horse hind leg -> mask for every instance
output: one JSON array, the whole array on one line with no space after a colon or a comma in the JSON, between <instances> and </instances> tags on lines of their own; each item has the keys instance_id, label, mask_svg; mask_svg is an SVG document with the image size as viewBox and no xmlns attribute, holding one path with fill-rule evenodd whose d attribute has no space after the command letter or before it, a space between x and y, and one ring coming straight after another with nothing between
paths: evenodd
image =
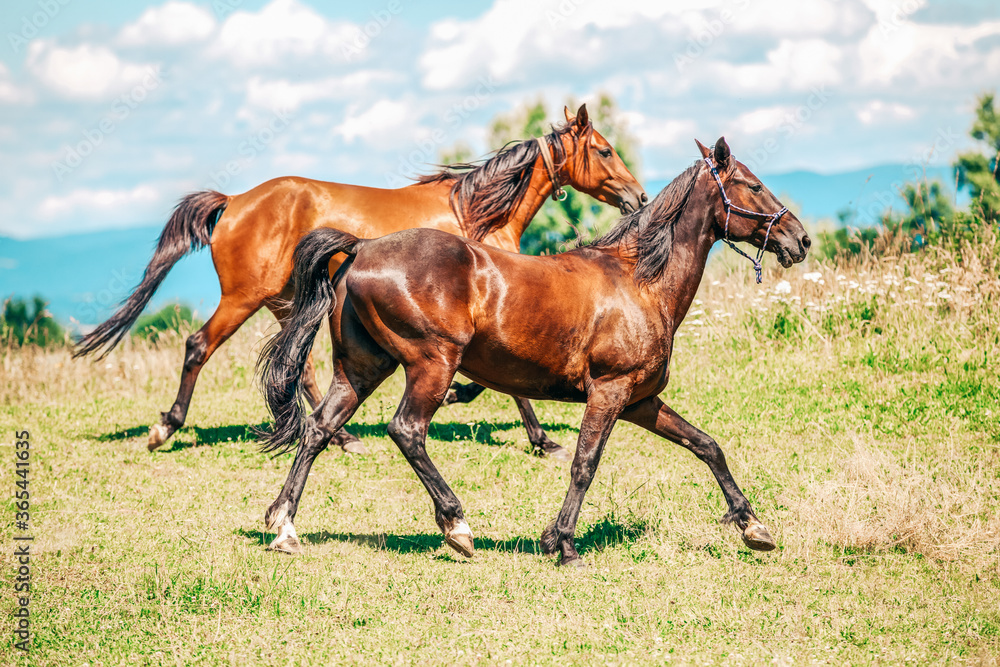
<instances>
[{"instance_id":1,"label":"horse hind leg","mask_svg":"<svg viewBox=\"0 0 1000 667\"><path fill-rule=\"evenodd\" d=\"M732 476L722 450L713 438L690 424L656 397L652 397L631 406L622 414L622 418L644 428L686 448L709 467L721 489L728 505L728 511L722 518L722 523L731 523L736 525L745 544L755 551L769 551L775 549L777 545L767 528L757 517L747 499Z\"/></svg>"},{"instance_id":2,"label":"horse hind leg","mask_svg":"<svg viewBox=\"0 0 1000 667\"><path fill-rule=\"evenodd\" d=\"M469 403L481 395L486 388L484 386L474 382L465 384L455 381L452 382L443 402L442 405L446 406L458 403Z\"/></svg>"},{"instance_id":3,"label":"horse hind leg","mask_svg":"<svg viewBox=\"0 0 1000 667\"><path fill-rule=\"evenodd\" d=\"M173 405L169 411L162 413L160 422L151 426L148 438L147 449L152 452L161 446L184 424L199 373L213 353L258 309L260 304L241 302L223 295L219 306L203 327L187 339L179 389Z\"/></svg>"},{"instance_id":4,"label":"horse hind leg","mask_svg":"<svg viewBox=\"0 0 1000 667\"><path fill-rule=\"evenodd\" d=\"M570 462L573 458L568 451L548 437L541 425L530 402L526 399L512 396L513 399L519 410L530 441L536 454L540 456L545 456L561 462Z\"/></svg>"},{"instance_id":5,"label":"horse hind leg","mask_svg":"<svg viewBox=\"0 0 1000 667\"><path fill-rule=\"evenodd\" d=\"M289 474L278 496L265 513L265 528L276 536L269 546L269 550L295 554L301 553L302 547L294 526L294 522L302 493L312 465L316 458L330 443L363 402L395 369L398 364L388 355L383 354L373 358L369 357L359 360L334 360L334 377L329 391L312 414L306 419L304 435L300 442Z\"/></svg>"},{"instance_id":6,"label":"horse hind leg","mask_svg":"<svg viewBox=\"0 0 1000 667\"><path fill-rule=\"evenodd\" d=\"M457 366L457 362L449 367L434 363L406 366L406 387L403 398L393 418L388 425L388 432L430 495L435 507L435 520L444 535L447 544L464 556L471 557L474 553L474 541L472 531L465 519L461 503L428 456L425 445L429 425L434 414L444 399Z\"/></svg>"},{"instance_id":7,"label":"horse hind leg","mask_svg":"<svg viewBox=\"0 0 1000 667\"><path fill-rule=\"evenodd\" d=\"M302 381L306 397L311 407L315 410L323 399L323 394L317 379L312 351L310 352L303 370ZM346 453L359 455L368 455L368 451L360 439L349 432L344 428L340 428L332 437L330 443L341 448ZM269 309L278 321L280 326L284 327L285 323L290 315L290 308L285 301L281 304L268 304Z\"/></svg>"}]
</instances>

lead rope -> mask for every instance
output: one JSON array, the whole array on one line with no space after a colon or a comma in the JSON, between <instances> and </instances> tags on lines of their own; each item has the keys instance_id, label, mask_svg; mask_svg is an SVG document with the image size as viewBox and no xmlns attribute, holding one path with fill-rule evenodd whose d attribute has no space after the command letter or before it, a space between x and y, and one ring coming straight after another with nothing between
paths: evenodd
<instances>
[{"instance_id":1,"label":"lead rope","mask_svg":"<svg viewBox=\"0 0 1000 667\"><path fill-rule=\"evenodd\" d=\"M704 161L708 166L719 188L722 198L726 215L723 241L732 249L752 262L754 266L756 281L757 285L762 282L762 261L772 226L788 211L787 207L783 207L778 211L772 214L767 214L742 208L733 204L727 195L716 167L710 157L703 157ZM743 251L730 240L728 231L730 215L732 210L747 217L756 216L763 217L768 220L764 242L758 250L756 258L752 257Z\"/></svg>"},{"instance_id":2,"label":"lead rope","mask_svg":"<svg viewBox=\"0 0 1000 667\"><path fill-rule=\"evenodd\" d=\"M559 183L547 142L544 137L539 137L535 139L539 147L542 158L553 186L552 197L553 201L564 201L568 196L566 192Z\"/></svg>"}]
</instances>

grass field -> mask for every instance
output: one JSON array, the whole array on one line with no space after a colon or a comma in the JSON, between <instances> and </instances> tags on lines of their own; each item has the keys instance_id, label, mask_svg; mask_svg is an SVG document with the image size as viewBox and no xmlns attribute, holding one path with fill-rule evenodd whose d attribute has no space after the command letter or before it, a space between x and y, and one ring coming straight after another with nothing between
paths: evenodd
<instances>
[{"instance_id":1,"label":"grass field","mask_svg":"<svg viewBox=\"0 0 1000 667\"><path fill-rule=\"evenodd\" d=\"M539 553L538 536L559 509L568 481L567 466L533 457L511 400L491 392L469 405L440 410L427 449L464 504L479 550L467 561L442 544L427 494L385 433L403 385L395 376L360 411L352 424L372 453L365 458L325 453L314 466L296 524L306 550L299 558L266 551L261 517L283 483L291 458L260 455L247 428L265 421L264 405L252 382L255 356L273 321L258 316L221 350L203 372L186 426L165 449L149 454L144 445L148 427L173 400L184 341L130 342L100 363L71 361L67 350L6 349L0 361L4 478L0 613L5 629L0 663L45 665L190 664L793 664L997 664L1000 651L1000 385L1000 289L996 238L963 249L769 271L760 290L744 264L716 257L678 341L665 401L720 442L740 484L781 547L765 555L748 551L733 528L717 524L725 503L707 468L685 451L627 424L617 425L581 516L577 538L588 569L567 572ZM31 432L32 648L27 657L7 643L13 610L13 432ZM582 407L541 402L535 408L555 440L573 447Z\"/></svg>"}]
</instances>

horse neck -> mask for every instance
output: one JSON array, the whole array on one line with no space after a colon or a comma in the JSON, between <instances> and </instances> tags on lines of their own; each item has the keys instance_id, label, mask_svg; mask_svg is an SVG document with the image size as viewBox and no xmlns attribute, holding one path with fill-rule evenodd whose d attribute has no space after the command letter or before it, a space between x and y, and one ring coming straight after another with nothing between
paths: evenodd
<instances>
[{"instance_id":1,"label":"horse neck","mask_svg":"<svg viewBox=\"0 0 1000 667\"><path fill-rule=\"evenodd\" d=\"M675 224L673 246L663 274L653 288L659 298L661 311L670 325L672 331L676 331L691 306L700 284L707 264L707 259L712 246L717 239L714 229L714 216L712 203L694 192Z\"/></svg>"},{"instance_id":2,"label":"horse neck","mask_svg":"<svg viewBox=\"0 0 1000 667\"><path fill-rule=\"evenodd\" d=\"M493 236L504 238L517 250L520 245L520 239L524 232L544 203L545 199L552 193L553 186L542 157L538 155L532 169L530 182L524 197L510 211L505 225L494 232Z\"/></svg>"}]
</instances>

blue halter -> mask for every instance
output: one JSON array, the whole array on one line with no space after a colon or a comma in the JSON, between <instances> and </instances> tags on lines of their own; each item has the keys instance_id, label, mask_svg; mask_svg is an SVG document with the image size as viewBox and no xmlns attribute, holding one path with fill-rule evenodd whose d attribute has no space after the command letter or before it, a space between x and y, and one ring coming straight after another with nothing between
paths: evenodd
<instances>
[{"instance_id":1,"label":"blue halter","mask_svg":"<svg viewBox=\"0 0 1000 667\"><path fill-rule=\"evenodd\" d=\"M762 261L769 236L772 226L788 211L787 207L783 207L775 213L767 214L742 208L734 204L728 197L716 167L710 157L705 157L704 161L708 166L720 190L726 214L723 241L739 254L750 260L754 266L757 285L762 282ZM768 221L764 242L758 250L756 258L752 257L740 249L730 240L728 231L730 215L732 211L745 217L763 218Z\"/></svg>"}]
</instances>

